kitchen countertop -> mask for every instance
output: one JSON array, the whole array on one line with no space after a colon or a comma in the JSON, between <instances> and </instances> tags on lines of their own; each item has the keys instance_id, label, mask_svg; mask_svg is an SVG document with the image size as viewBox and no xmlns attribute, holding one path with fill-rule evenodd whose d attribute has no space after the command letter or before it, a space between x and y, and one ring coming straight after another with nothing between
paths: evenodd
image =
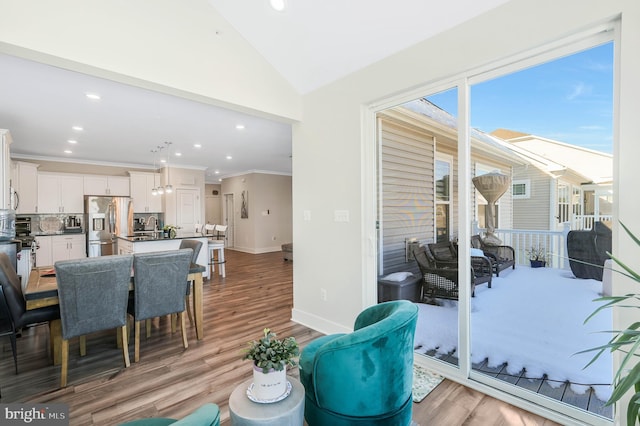
<instances>
[{"instance_id":1,"label":"kitchen countertop","mask_svg":"<svg viewBox=\"0 0 640 426\"><path fill-rule=\"evenodd\" d=\"M128 241L137 243L144 242L162 241L171 240L170 238L164 238L162 233L156 233L155 235L151 232L152 235L127 235L125 236L121 235L117 237L119 238ZM174 239L184 239L203 238L207 238L199 233L179 233Z\"/></svg>"},{"instance_id":2,"label":"kitchen countertop","mask_svg":"<svg viewBox=\"0 0 640 426\"><path fill-rule=\"evenodd\" d=\"M34 237L41 236L46 236L65 235L81 235L86 234L83 230L82 232L74 231L69 232L61 230L62 231L46 232L33 232L29 235Z\"/></svg>"}]
</instances>

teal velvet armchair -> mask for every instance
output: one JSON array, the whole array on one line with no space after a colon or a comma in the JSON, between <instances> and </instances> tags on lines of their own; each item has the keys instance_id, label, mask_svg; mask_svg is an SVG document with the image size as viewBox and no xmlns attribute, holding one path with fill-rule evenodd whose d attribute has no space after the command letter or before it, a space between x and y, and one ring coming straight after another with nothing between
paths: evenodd
<instances>
[{"instance_id":1,"label":"teal velvet armchair","mask_svg":"<svg viewBox=\"0 0 640 426\"><path fill-rule=\"evenodd\" d=\"M349 334L336 334L321 337L309 343L302 351L299 363L301 381L305 388L305 419L309 426L324 425L394 425L405 426L411 424L414 339L418 310L417 305L405 300L396 300L372 306L360 313L355 322L354 331Z\"/></svg>"},{"instance_id":2,"label":"teal velvet armchair","mask_svg":"<svg viewBox=\"0 0 640 426\"><path fill-rule=\"evenodd\" d=\"M211 403L207 403L198 408L197 410L185 417L179 420L168 418L148 418L136 420L119 425L121 426L166 426L170 425L177 426L220 426L220 414L219 407L215 404Z\"/></svg>"}]
</instances>

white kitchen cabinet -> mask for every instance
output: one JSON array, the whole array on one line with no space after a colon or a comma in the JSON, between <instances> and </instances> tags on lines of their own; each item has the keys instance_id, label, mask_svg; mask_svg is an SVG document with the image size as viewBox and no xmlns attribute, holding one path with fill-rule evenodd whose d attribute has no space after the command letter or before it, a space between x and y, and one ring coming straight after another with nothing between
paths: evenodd
<instances>
[{"instance_id":1,"label":"white kitchen cabinet","mask_svg":"<svg viewBox=\"0 0 640 426\"><path fill-rule=\"evenodd\" d=\"M67 174L45 173L38 173L37 188L37 213L83 213L84 210L83 177L79 175Z\"/></svg>"},{"instance_id":2,"label":"white kitchen cabinet","mask_svg":"<svg viewBox=\"0 0 640 426\"><path fill-rule=\"evenodd\" d=\"M32 214L37 212L37 201L38 191L37 193L38 174L37 170L39 166L38 164L18 161L14 163L12 185L15 192L14 198L16 196L15 204L17 204L16 213L21 214Z\"/></svg>"},{"instance_id":3,"label":"white kitchen cabinet","mask_svg":"<svg viewBox=\"0 0 640 426\"><path fill-rule=\"evenodd\" d=\"M128 254L133 254L134 252L134 243L130 241L121 238L117 238L117 247L118 253L119 255Z\"/></svg>"},{"instance_id":4,"label":"white kitchen cabinet","mask_svg":"<svg viewBox=\"0 0 640 426\"><path fill-rule=\"evenodd\" d=\"M37 267L53 265L52 254L52 236L36 236L35 239L37 245L36 256L36 265Z\"/></svg>"},{"instance_id":5,"label":"white kitchen cabinet","mask_svg":"<svg viewBox=\"0 0 640 426\"><path fill-rule=\"evenodd\" d=\"M162 213L162 195L152 195L151 191L155 187L160 185L160 175L156 173L133 172L129 172L130 176L130 195L133 199L134 213Z\"/></svg>"},{"instance_id":6,"label":"white kitchen cabinet","mask_svg":"<svg viewBox=\"0 0 640 426\"><path fill-rule=\"evenodd\" d=\"M63 234L59 235L36 236L36 242L39 247L36 251L36 265L40 267L43 266L53 266L58 260L72 260L86 257L86 239L84 234Z\"/></svg>"},{"instance_id":7,"label":"white kitchen cabinet","mask_svg":"<svg viewBox=\"0 0 640 426\"><path fill-rule=\"evenodd\" d=\"M52 260L53 264L60 260L72 260L86 257L86 240L84 234L75 234L73 235L68 234L64 235L58 235L52 236Z\"/></svg>"},{"instance_id":8,"label":"white kitchen cabinet","mask_svg":"<svg viewBox=\"0 0 640 426\"><path fill-rule=\"evenodd\" d=\"M121 196L130 196L130 183L128 177L116 176L85 175L83 181L84 195L98 195Z\"/></svg>"}]
</instances>

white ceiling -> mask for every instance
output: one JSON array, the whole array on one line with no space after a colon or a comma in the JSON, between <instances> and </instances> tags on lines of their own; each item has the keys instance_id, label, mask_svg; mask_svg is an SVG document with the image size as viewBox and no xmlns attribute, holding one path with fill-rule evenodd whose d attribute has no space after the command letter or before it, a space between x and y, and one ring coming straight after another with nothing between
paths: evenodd
<instances>
[{"instance_id":1,"label":"white ceiling","mask_svg":"<svg viewBox=\"0 0 640 426\"><path fill-rule=\"evenodd\" d=\"M165 141L172 141L171 152L182 152L182 157L171 157L170 165L206 168L207 182L216 182L218 178L254 171L291 174L291 130L289 125L215 107L18 58L0 54L0 128L10 129L14 142L11 149L13 157L61 159L68 161L103 162L121 164L152 166L155 158L150 151ZM509 0L451 0L447 2L431 0L322 0L288 0L285 12L276 12L268 7L268 0L209 0L210 4L220 12L291 84L302 95L504 3ZM99 102L90 101L83 95L87 92L97 92L103 97ZM78 124L85 129L79 133L71 129ZM236 124L244 124L244 130L236 130ZM68 144L69 139L78 140L77 145ZM64 154L65 149L71 149L73 154ZM167 155L167 149L161 152L164 159ZM202 148L193 148L197 142Z\"/></svg>"}]
</instances>

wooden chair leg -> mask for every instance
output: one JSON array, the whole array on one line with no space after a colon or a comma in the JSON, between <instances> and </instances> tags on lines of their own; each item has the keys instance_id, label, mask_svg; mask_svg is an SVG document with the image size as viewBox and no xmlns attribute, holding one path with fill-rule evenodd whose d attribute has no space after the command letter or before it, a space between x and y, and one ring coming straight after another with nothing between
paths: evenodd
<instances>
[{"instance_id":1,"label":"wooden chair leg","mask_svg":"<svg viewBox=\"0 0 640 426\"><path fill-rule=\"evenodd\" d=\"M138 362L139 360L140 339L140 321L135 321L135 329L134 350L134 362Z\"/></svg>"},{"instance_id":2,"label":"wooden chair leg","mask_svg":"<svg viewBox=\"0 0 640 426\"><path fill-rule=\"evenodd\" d=\"M151 319L147 319L146 322L146 338L150 338L151 336ZM137 337L137 334L136 335Z\"/></svg>"},{"instance_id":3,"label":"wooden chair leg","mask_svg":"<svg viewBox=\"0 0 640 426\"><path fill-rule=\"evenodd\" d=\"M120 328L118 328L118 334L120 337L120 341L123 351L123 355L125 366L125 367L129 367L130 366L130 362L128 346L128 338L127 325L125 325Z\"/></svg>"},{"instance_id":4,"label":"wooden chair leg","mask_svg":"<svg viewBox=\"0 0 640 426\"><path fill-rule=\"evenodd\" d=\"M191 290L189 295L185 296L185 302L187 310L189 321L193 327L194 323L193 315L190 303L190 300L193 299L191 294L194 290ZM188 282L188 286L192 286L192 281Z\"/></svg>"},{"instance_id":5,"label":"wooden chair leg","mask_svg":"<svg viewBox=\"0 0 640 426\"><path fill-rule=\"evenodd\" d=\"M177 328L177 314L171 314L169 317L170 322L171 326L171 332L172 334L176 332Z\"/></svg>"},{"instance_id":6,"label":"wooden chair leg","mask_svg":"<svg viewBox=\"0 0 640 426\"><path fill-rule=\"evenodd\" d=\"M69 343L67 339L63 339L61 343L61 388L63 388L67 386L68 365L68 361Z\"/></svg>"},{"instance_id":7,"label":"wooden chair leg","mask_svg":"<svg viewBox=\"0 0 640 426\"><path fill-rule=\"evenodd\" d=\"M83 335L79 337L80 356L86 356L86 335Z\"/></svg>"},{"instance_id":8,"label":"wooden chair leg","mask_svg":"<svg viewBox=\"0 0 640 426\"><path fill-rule=\"evenodd\" d=\"M122 332L120 328L117 328L116 345L118 349L121 349L122 347L122 336L123 338Z\"/></svg>"},{"instance_id":9,"label":"wooden chair leg","mask_svg":"<svg viewBox=\"0 0 640 426\"><path fill-rule=\"evenodd\" d=\"M179 313L180 317L181 327L183 342L183 346L184 348L188 348L188 343L186 329L186 316L185 311L183 311Z\"/></svg>"}]
</instances>

